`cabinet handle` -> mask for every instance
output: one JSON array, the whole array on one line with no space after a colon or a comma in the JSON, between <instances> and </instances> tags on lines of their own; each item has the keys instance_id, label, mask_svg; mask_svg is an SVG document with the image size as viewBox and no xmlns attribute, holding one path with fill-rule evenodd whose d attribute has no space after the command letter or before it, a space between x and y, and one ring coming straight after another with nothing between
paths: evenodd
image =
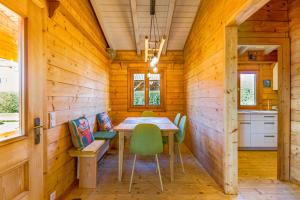
<instances>
[{"instance_id":1,"label":"cabinet handle","mask_svg":"<svg viewBox=\"0 0 300 200\"><path fill-rule=\"evenodd\" d=\"M240 124L251 124L251 122L240 122Z\"/></svg>"},{"instance_id":2,"label":"cabinet handle","mask_svg":"<svg viewBox=\"0 0 300 200\"><path fill-rule=\"evenodd\" d=\"M263 116L266 118L274 118L276 116Z\"/></svg>"},{"instance_id":3,"label":"cabinet handle","mask_svg":"<svg viewBox=\"0 0 300 200\"><path fill-rule=\"evenodd\" d=\"M264 124L273 124L274 125L276 123L272 122L264 122Z\"/></svg>"},{"instance_id":4,"label":"cabinet handle","mask_svg":"<svg viewBox=\"0 0 300 200\"><path fill-rule=\"evenodd\" d=\"M270 136L266 135L263 137L270 138L274 138L275 136L268 135Z\"/></svg>"}]
</instances>

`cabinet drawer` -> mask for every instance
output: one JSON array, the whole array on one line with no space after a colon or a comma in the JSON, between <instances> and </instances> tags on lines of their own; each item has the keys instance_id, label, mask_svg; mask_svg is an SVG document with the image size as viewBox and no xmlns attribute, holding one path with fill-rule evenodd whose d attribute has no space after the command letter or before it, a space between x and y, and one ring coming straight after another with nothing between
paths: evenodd
<instances>
[{"instance_id":1,"label":"cabinet drawer","mask_svg":"<svg viewBox=\"0 0 300 200\"><path fill-rule=\"evenodd\" d=\"M275 133L273 134L277 133L277 122L275 121L251 121L251 132L254 134L258 134L271 133Z\"/></svg>"},{"instance_id":2,"label":"cabinet drawer","mask_svg":"<svg viewBox=\"0 0 300 200\"><path fill-rule=\"evenodd\" d=\"M273 134L252 134L251 137L251 147L277 147L277 135Z\"/></svg>"},{"instance_id":3,"label":"cabinet drawer","mask_svg":"<svg viewBox=\"0 0 300 200\"><path fill-rule=\"evenodd\" d=\"M277 114L251 114L251 121L277 121Z\"/></svg>"},{"instance_id":4,"label":"cabinet drawer","mask_svg":"<svg viewBox=\"0 0 300 200\"><path fill-rule=\"evenodd\" d=\"M250 114L240 113L238 115L238 119L239 121L250 120L251 118Z\"/></svg>"}]
</instances>

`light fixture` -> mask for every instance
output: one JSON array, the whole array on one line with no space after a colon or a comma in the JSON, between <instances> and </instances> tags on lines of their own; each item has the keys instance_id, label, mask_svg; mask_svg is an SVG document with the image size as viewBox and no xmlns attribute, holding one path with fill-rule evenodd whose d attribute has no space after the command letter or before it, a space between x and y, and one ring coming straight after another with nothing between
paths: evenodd
<instances>
[{"instance_id":1,"label":"light fixture","mask_svg":"<svg viewBox=\"0 0 300 200\"><path fill-rule=\"evenodd\" d=\"M156 0L150 0L150 14L151 18L150 27L149 38L147 35L145 38L145 62L151 61L149 62L151 68L157 68L157 65L159 61L162 51L165 41L165 36L160 37L159 29L155 12L155 6Z\"/></svg>"},{"instance_id":2,"label":"light fixture","mask_svg":"<svg viewBox=\"0 0 300 200\"><path fill-rule=\"evenodd\" d=\"M156 67L154 67L153 70L154 73L157 73L158 72L158 68Z\"/></svg>"}]
</instances>

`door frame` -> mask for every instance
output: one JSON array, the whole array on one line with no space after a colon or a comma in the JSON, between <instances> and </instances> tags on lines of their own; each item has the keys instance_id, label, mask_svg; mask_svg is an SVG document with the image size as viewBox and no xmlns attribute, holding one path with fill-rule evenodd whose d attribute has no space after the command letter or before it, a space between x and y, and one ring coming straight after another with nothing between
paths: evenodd
<instances>
[{"instance_id":1,"label":"door frame","mask_svg":"<svg viewBox=\"0 0 300 200\"><path fill-rule=\"evenodd\" d=\"M247 38L245 37L238 38L238 45L279 45L278 50L278 106L278 146L277 153L278 151L277 162L277 176L279 180L286 181L290 180L290 122L291 94L290 85L291 81L290 57L290 43L289 38L257 38L251 37Z\"/></svg>"},{"instance_id":2,"label":"door frame","mask_svg":"<svg viewBox=\"0 0 300 200\"><path fill-rule=\"evenodd\" d=\"M24 131L25 135L6 141L0 143L1 159L12 158L8 163L0 166L2 174L9 173L9 170L13 170L21 166L24 168L24 187L22 192L18 194L17 198L28 199L44 199L43 163L43 129L40 127L40 143L35 145L35 136L34 119L38 117L42 124L43 120L44 96L44 86L46 71L46 61L44 56L43 25L45 0L24 0L20 1L0 0L1 3L21 16L24 20L24 44L21 61L23 65L24 75L24 110L24 118L22 118L24 125Z\"/></svg>"}]
</instances>

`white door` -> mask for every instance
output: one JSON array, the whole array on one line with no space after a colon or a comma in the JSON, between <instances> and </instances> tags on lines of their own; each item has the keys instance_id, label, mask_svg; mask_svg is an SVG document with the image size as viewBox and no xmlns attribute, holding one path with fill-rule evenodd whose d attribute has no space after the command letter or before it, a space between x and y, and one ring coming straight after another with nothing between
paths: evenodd
<instances>
[{"instance_id":1,"label":"white door","mask_svg":"<svg viewBox=\"0 0 300 200\"><path fill-rule=\"evenodd\" d=\"M238 139L239 143L239 147L251 147L251 121L239 121L239 137Z\"/></svg>"}]
</instances>

